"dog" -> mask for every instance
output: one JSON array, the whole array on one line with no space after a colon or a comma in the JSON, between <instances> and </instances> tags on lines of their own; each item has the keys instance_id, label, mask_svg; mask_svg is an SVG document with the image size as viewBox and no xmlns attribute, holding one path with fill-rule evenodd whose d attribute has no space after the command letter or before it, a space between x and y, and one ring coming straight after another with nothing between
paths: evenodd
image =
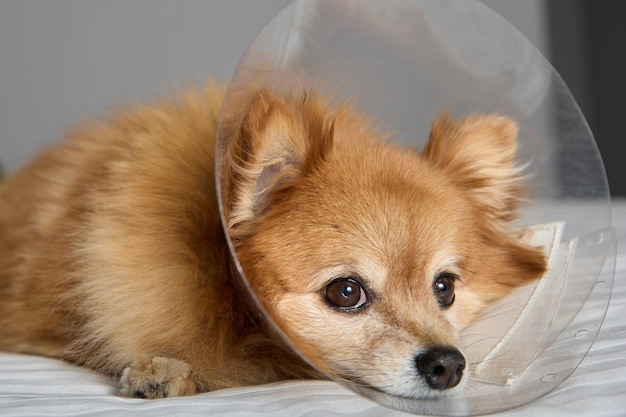
<instances>
[{"instance_id":1,"label":"dog","mask_svg":"<svg viewBox=\"0 0 626 417\"><path fill-rule=\"evenodd\" d=\"M118 378L121 395L130 397L161 398L290 379L330 377L402 397L421 398L443 395L460 388L467 365L457 338L459 331L479 318L489 304L506 296L511 290L540 278L547 267L542 251L526 242L514 225L524 190L522 173L516 163L517 126L514 121L499 115L476 114L453 120L445 114L434 120L427 144L421 153L389 144L374 122L347 104L331 105L329 100L308 90L284 93L258 87L241 94L233 113L219 122L224 136L219 164L215 167L216 139L225 86L211 81L205 88L147 106L118 111L102 121L91 121L72 130L60 144L47 150L21 170L5 178L0 187L0 349L60 358ZM245 282L252 288L261 308L249 296ZM279 331L262 317L263 308ZM239 265L247 279L239 279ZM229 241L238 257L231 256Z\"/></svg>"}]
</instances>

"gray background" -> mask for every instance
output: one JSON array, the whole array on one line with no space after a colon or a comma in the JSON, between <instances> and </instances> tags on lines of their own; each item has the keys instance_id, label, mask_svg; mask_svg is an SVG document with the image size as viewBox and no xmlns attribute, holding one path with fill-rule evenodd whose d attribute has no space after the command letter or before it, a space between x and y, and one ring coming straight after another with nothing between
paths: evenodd
<instances>
[{"instance_id":1,"label":"gray background","mask_svg":"<svg viewBox=\"0 0 626 417\"><path fill-rule=\"evenodd\" d=\"M1 0L0 5L0 162L6 170L16 169L41 148L59 138L68 127L83 119L100 115L111 107L141 101L165 95L186 86L200 83L210 74L227 80L247 46L258 32L290 0L232 0L228 1L204 0L55 0ZM594 108L588 77L584 70L578 71L581 57L552 53L563 49L553 43L560 33L554 30L555 0L482 0L489 6L509 20L550 59L559 54L558 65L569 69L568 76L573 82L572 88L591 115ZM583 36L581 23L585 14L579 11L579 20L563 19L556 27ZM612 144L610 131L602 140ZM560 5L556 12L572 6Z\"/></svg>"}]
</instances>

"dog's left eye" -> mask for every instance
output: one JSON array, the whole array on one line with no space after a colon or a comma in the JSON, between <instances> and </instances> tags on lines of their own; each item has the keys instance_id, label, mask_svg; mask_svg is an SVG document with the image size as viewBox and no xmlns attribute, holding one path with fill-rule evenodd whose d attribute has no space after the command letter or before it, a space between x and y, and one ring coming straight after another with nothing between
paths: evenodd
<instances>
[{"instance_id":1,"label":"dog's left eye","mask_svg":"<svg viewBox=\"0 0 626 417\"><path fill-rule=\"evenodd\" d=\"M325 288L324 293L326 300L335 307L347 312L353 312L364 306L367 302L367 295L363 286L357 279L350 277L333 279Z\"/></svg>"},{"instance_id":2,"label":"dog's left eye","mask_svg":"<svg viewBox=\"0 0 626 417\"><path fill-rule=\"evenodd\" d=\"M455 297L454 283L457 276L447 273L442 273L437 276L433 285L433 289L436 297L441 307L446 308L453 304Z\"/></svg>"}]
</instances>

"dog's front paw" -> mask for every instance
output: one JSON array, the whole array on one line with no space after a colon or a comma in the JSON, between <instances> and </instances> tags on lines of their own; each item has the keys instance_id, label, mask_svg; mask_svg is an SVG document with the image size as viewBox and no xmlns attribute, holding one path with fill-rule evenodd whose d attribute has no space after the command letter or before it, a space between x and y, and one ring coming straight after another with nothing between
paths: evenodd
<instances>
[{"instance_id":1,"label":"dog's front paw","mask_svg":"<svg viewBox=\"0 0 626 417\"><path fill-rule=\"evenodd\" d=\"M127 397L144 398L150 399L170 397L195 395L197 387L192 375L192 369L186 362L168 357L154 357L152 358L140 359L135 361L123 371L120 379L119 386L121 394Z\"/></svg>"}]
</instances>

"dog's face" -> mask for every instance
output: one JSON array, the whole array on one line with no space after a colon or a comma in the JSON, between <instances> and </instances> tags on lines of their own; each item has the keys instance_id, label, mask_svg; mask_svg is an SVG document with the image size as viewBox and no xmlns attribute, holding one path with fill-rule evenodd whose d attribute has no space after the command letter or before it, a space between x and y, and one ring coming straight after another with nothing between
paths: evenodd
<instances>
[{"instance_id":1,"label":"dog's face","mask_svg":"<svg viewBox=\"0 0 626 417\"><path fill-rule=\"evenodd\" d=\"M250 100L229 150L229 178L226 213L240 263L260 300L291 341L323 372L396 395L411 397L433 396L459 385L467 364L457 345L457 332L472 321L488 303L505 295L513 288L537 278L544 272L544 260L539 250L529 247L505 229L506 223L513 218L520 193L518 173L514 165L516 127L509 119L493 116L473 116L454 123L443 117L436 122L423 154L384 145L365 121L344 108L329 113L325 104L314 98L293 97L279 98L261 90Z\"/></svg>"}]
</instances>

